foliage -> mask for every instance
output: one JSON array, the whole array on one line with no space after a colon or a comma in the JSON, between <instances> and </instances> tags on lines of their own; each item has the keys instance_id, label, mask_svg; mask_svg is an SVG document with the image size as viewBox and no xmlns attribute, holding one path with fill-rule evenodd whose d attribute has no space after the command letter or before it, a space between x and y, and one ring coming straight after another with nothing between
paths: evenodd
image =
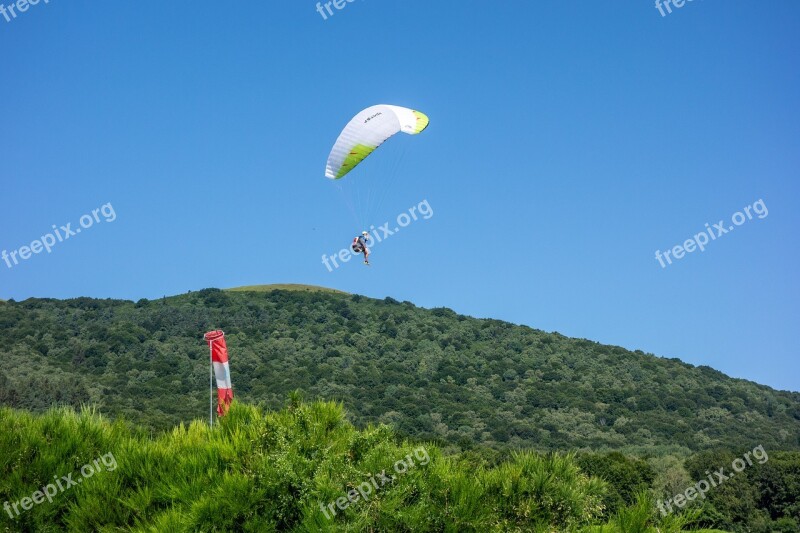
<instances>
[{"instance_id":1,"label":"foliage","mask_svg":"<svg viewBox=\"0 0 800 533\"><path fill-rule=\"evenodd\" d=\"M0 408L0 424L13 430L0 433L0 500L14 502L39 490L56 476L75 473L98 457L112 454L116 467L107 468L13 518L3 512L0 527L36 531L96 531L101 530L174 531L566 531L589 525L601 510L605 483L582 474L570 455L520 453L494 468L477 467L461 456L445 457L436 446L398 441L388 426L372 426L360 431L346 421L341 405L330 403L293 403L286 410L264 413L260 408L234 403L229 415L213 429L198 421L154 437L120 422L110 423L88 409L79 414L65 407L37 415ZM392 474L395 479L345 508L327 507L382 471ZM406 461L407 471L395 466L400 459Z\"/></svg>"},{"instance_id":2,"label":"foliage","mask_svg":"<svg viewBox=\"0 0 800 533\"><path fill-rule=\"evenodd\" d=\"M696 450L751 448L750 435L761 435L768 450L800 450L800 394L781 392L743 380L731 379L714 370L493 320L471 319L444 308L428 310L391 299L379 300L301 287L295 289L230 292L208 289L162 300L133 302L84 298L65 300L34 299L0 304L0 339L7 353L0 380L0 403L40 411L54 404L78 406L89 402L111 417L122 417L161 430L202 415L207 409L208 353L200 337L206 329L225 329L232 357L231 366L237 397L278 409L288 392L300 388L308 397L342 402L357 426L380 420L411 437L450 444L457 449L491 448L502 452L525 448L544 450L576 449L685 456Z\"/></svg>"},{"instance_id":3,"label":"foliage","mask_svg":"<svg viewBox=\"0 0 800 533\"><path fill-rule=\"evenodd\" d=\"M726 377L711 369L492 320L471 319L444 308L427 310L389 298L377 300L309 287L260 288L231 292L210 289L158 300L36 299L0 302L0 336L6 363L0 371L0 404L46 414L41 417L3 410L0 496L17 499L35 490L58 472L69 473L94 455L118 450L130 467L123 476L98 476L52 504L25 515L31 530L95 530L101 523L140 531L326 529L309 507L313 498L333 498L409 444L394 444L394 434L431 443L436 455L428 468L416 470L373 501L336 517L337 528L350 531L375 530L575 530L603 520L598 532L679 528L685 516L652 517L652 499L667 500L758 443L770 452L770 461L717 488L691 510L700 525L733 531L800 532L800 395ZM191 420L208 413L208 353L200 335L211 328L227 331L236 397L261 406L240 406L213 432ZM52 406L92 405L96 412L46 411ZM348 410L326 403L305 405L300 396L335 401ZM295 388L287 410L265 415L262 408L277 409ZM579 450L578 456L540 455L523 449L544 452ZM116 422L100 421L99 412Z\"/></svg>"},{"instance_id":4,"label":"foliage","mask_svg":"<svg viewBox=\"0 0 800 533\"><path fill-rule=\"evenodd\" d=\"M576 461L583 472L606 481L610 486L605 498L604 505L608 514L612 515L624 508L636 504L640 493L650 488L655 476L653 470L646 461L632 457L628 457L618 452L613 452L606 454L581 454Z\"/></svg>"},{"instance_id":5,"label":"foliage","mask_svg":"<svg viewBox=\"0 0 800 533\"><path fill-rule=\"evenodd\" d=\"M764 533L787 531L792 533L800 531L800 452L771 452L761 461L751 460L752 464L742 463L745 467L737 473L732 466L733 460L740 460L748 450L740 450L735 453L724 450L701 452L690 458L686 463L690 476L697 480L713 477L717 479L715 472L721 471L726 478L706 494L706 498L698 502L700 513L699 522L732 531Z\"/></svg>"}]
</instances>

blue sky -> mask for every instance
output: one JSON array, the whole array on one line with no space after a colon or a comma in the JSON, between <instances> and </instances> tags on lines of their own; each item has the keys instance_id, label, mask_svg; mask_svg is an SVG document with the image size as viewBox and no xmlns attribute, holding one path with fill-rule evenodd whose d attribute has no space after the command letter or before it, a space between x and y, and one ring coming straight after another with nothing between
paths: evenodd
<instances>
[{"instance_id":1,"label":"blue sky","mask_svg":"<svg viewBox=\"0 0 800 533\"><path fill-rule=\"evenodd\" d=\"M73 297L154 298L203 288L289 282L314 284L513 322L701 364L781 389L800 390L798 254L800 141L799 3L695 0L663 18L651 2L357 0L324 21L310 0L283 2L112 2L52 0L33 6L8 23L0 16L0 180L2 187L0 250L15 251L48 232L110 202L116 215L10 268L0 261L0 298ZM323 178L326 157L341 128L358 110L380 102L408 106L429 114L432 124L421 136L397 136L353 173L346 189L367 186L388 195L368 216L376 227L426 199L435 216L416 221L375 248L371 269L352 261L329 273L320 258L344 248L359 230L334 183ZM751 220L663 269L654 251L667 250L761 199L770 214Z\"/></svg>"}]
</instances>

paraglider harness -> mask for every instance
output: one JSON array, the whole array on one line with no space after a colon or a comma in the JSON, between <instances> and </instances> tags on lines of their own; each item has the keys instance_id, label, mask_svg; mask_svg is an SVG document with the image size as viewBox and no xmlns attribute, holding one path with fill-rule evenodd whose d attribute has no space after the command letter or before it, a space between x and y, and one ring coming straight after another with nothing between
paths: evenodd
<instances>
[{"instance_id":1,"label":"paraglider harness","mask_svg":"<svg viewBox=\"0 0 800 533\"><path fill-rule=\"evenodd\" d=\"M366 246L366 240L364 236L355 237L351 246L352 250L357 254L363 253Z\"/></svg>"}]
</instances>

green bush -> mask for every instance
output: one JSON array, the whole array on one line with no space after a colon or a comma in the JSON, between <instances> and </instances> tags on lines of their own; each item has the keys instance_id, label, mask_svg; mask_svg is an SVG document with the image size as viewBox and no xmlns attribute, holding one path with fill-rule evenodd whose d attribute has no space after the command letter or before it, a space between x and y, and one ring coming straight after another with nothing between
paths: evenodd
<instances>
[{"instance_id":1,"label":"green bush","mask_svg":"<svg viewBox=\"0 0 800 533\"><path fill-rule=\"evenodd\" d=\"M16 516L0 515L0 525L10 530L39 531L93 531L121 529L139 531L492 531L573 530L588 525L602 513L605 483L582 473L571 455L520 453L492 468L464 456L444 456L436 446L399 441L389 426L370 426L360 431L347 421L342 406L334 403L304 403L293 397L288 408L268 413L257 407L235 403L229 414L212 429L198 421L155 436L119 421L111 423L89 409L78 413L68 408L54 409L40 415L0 408L0 424L5 428L0 437L0 499L14 503L38 491L57 477L73 474L78 484ZM329 505L383 472L395 478L343 510ZM79 469L101 457L114 457L114 468L100 468L91 477L81 478Z\"/></svg>"}]
</instances>

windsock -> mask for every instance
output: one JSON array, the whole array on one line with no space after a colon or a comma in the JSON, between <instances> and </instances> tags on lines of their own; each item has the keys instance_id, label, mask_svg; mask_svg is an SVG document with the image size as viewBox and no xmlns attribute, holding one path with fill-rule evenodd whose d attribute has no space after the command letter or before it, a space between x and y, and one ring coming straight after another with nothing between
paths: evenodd
<instances>
[{"instance_id":1,"label":"windsock","mask_svg":"<svg viewBox=\"0 0 800 533\"><path fill-rule=\"evenodd\" d=\"M209 345L211 353L211 360L216 380L218 392L218 399L217 412L218 416L224 416L228 411L231 402L233 398L233 393L228 360L228 355L224 332L220 330L205 333L204 338Z\"/></svg>"}]
</instances>

